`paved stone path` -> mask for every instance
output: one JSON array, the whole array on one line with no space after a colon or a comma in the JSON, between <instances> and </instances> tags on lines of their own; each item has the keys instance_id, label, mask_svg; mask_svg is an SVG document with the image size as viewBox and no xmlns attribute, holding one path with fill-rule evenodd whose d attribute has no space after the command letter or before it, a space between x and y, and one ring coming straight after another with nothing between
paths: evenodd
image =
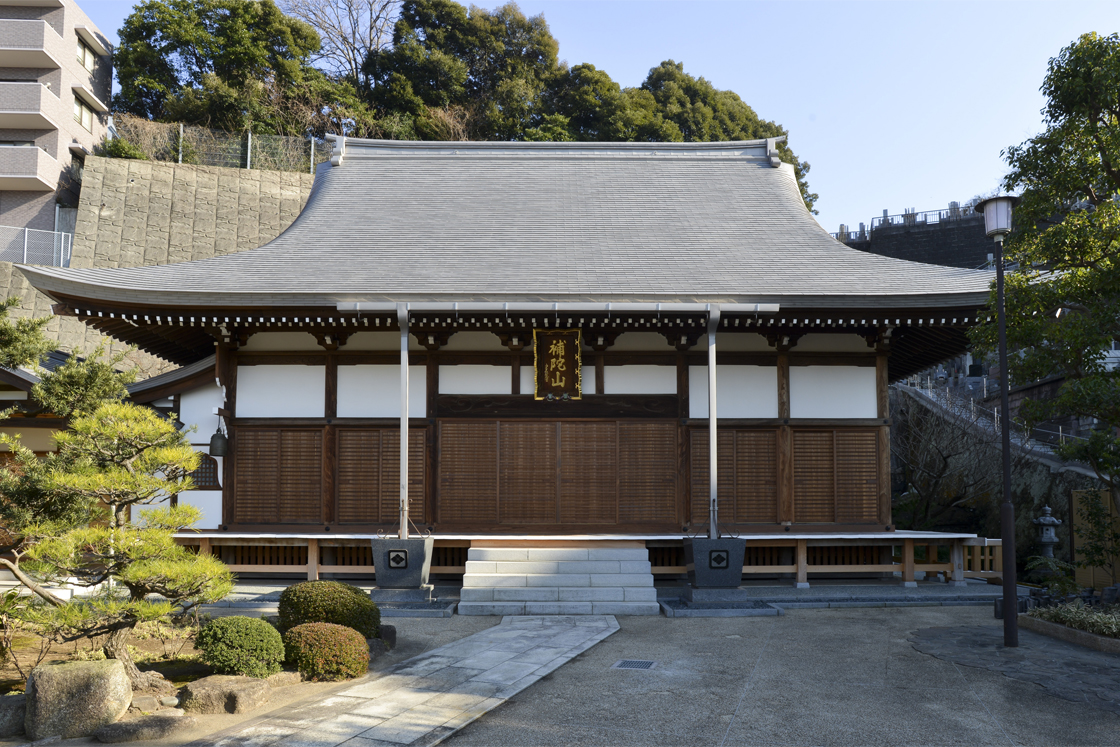
<instances>
[{"instance_id":1,"label":"paved stone path","mask_svg":"<svg viewBox=\"0 0 1120 747\"><path fill-rule=\"evenodd\" d=\"M415 747L433 746L617 631L620 626L613 616L512 616L503 618L501 624L399 663L375 679L367 678L318 702L305 704L289 712L256 720L232 733L218 736L213 740L193 743L218 747L254 747L268 745L279 747L382 747L408 745Z\"/></svg>"},{"instance_id":2,"label":"paved stone path","mask_svg":"<svg viewBox=\"0 0 1120 747\"><path fill-rule=\"evenodd\" d=\"M1030 631L1019 629L1019 648L1004 648L1002 627L961 627L936 627L917 630L909 639L916 650L957 664L999 672L1010 678L1041 685L1052 695L1120 715L1120 655L1099 652Z\"/></svg>"}]
</instances>

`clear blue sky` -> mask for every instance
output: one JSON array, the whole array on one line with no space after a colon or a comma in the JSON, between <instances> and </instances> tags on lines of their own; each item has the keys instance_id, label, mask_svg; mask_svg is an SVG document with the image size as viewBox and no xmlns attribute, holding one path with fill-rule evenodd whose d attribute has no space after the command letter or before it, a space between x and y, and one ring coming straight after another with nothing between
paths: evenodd
<instances>
[{"instance_id":1,"label":"clear blue sky","mask_svg":"<svg viewBox=\"0 0 1120 747\"><path fill-rule=\"evenodd\" d=\"M519 4L527 15L543 13L560 45L560 56L571 64L590 62L624 86L640 85L650 68L669 58L684 63L686 71L739 94L761 117L778 122L789 131L793 152L810 163L809 185L818 195L819 222L833 233L841 222L854 227L887 209L893 216L906 208L937 209L995 189L1006 169L999 151L1042 130L1040 87L1049 59L1084 32L1120 32L1120 2L843 2L732 2L523 0ZM120 0L77 0L111 41L134 3ZM494 8L495 0L481 0L475 4Z\"/></svg>"}]
</instances>

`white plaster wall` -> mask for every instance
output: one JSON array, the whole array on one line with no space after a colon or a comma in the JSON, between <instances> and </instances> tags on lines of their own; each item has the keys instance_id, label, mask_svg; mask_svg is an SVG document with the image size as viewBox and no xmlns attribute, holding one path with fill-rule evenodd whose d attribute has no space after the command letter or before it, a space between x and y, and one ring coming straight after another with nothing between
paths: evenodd
<instances>
[{"instance_id":1,"label":"white plaster wall","mask_svg":"<svg viewBox=\"0 0 1120 747\"><path fill-rule=\"evenodd\" d=\"M482 394L510 394L512 390L511 368L506 366L474 365L439 366L439 390L441 394L471 395Z\"/></svg>"},{"instance_id":2,"label":"white plaster wall","mask_svg":"<svg viewBox=\"0 0 1120 747\"><path fill-rule=\"evenodd\" d=\"M338 370L337 417L400 417L400 367L396 365L339 365ZM409 366L409 417L422 417L426 416L426 369L421 366Z\"/></svg>"},{"instance_id":3,"label":"white plaster wall","mask_svg":"<svg viewBox=\"0 0 1120 747\"><path fill-rule=\"evenodd\" d=\"M197 529L216 529L221 525L222 511L222 491L187 491L179 494L178 501L180 505L191 505L201 510L203 517L193 527Z\"/></svg>"},{"instance_id":4,"label":"white plaster wall","mask_svg":"<svg viewBox=\"0 0 1120 747\"><path fill-rule=\"evenodd\" d=\"M721 352L759 352L772 353L776 351L761 334L741 332L722 332L717 334L717 350ZM706 351L708 347L708 339L705 331L698 340L692 351Z\"/></svg>"},{"instance_id":5,"label":"white plaster wall","mask_svg":"<svg viewBox=\"0 0 1120 747\"><path fill-rule=\"evenodd\" d=\"M298 331L285 331L283 332L261 332L253 334L245 345L239 349L246 351L312 351L323 352L323 348L318 345L315 337L311 333Z\"/></svg>"},{"instance_id":6,"label":"white plaster wall","mask_svg":"<svg viewBox=\"0 0 1120 747\"><path fill-rule=\"evenodd\" d=\"M191 441L197 443L208 442L210 437L217 429L219 422L219 417L212 412L214 408L224 406L222 392L216 383L211 383L180 394L180 409L179 418L187 427L195 426L196 430L190 437Z\"/></svg>"},{"instance_id":7,"label":"white plaster wall","mask_svg":"<svg viewBox=\"0 0 1120 747\"><path fill-rule=\"evenodd\" d=\"M392 331L358 331L351 335L340 349L346 352L363 351L400 351L400 336L398 332ZM409 349L414 351L425 350L419 343L413 334L409 334Z\"/></svg>"},{"instance_id":8,"label":"white plaster wall","mask_svg":"<svg viewBox=\"0 0 1120 747\"><path fill-rule=\"evenodd\" d=\"M868 346L864 338L855 334L833 334L816 333L803 335L791 351L796 353L807 352L837 352L873 354L874 349Z\"/></svg>"},{"instance_id":9,"label":"white plaster wall","mask_svg":"<svg viewBox=\"0 0 1120 747\"><path fill-rule=\"evenodd\" d=\"M48 428L20 428L5 428L4 432L9 435L19 437L22 446L36 452L52 452L58 450L54 441L54 435L58 429ZM7 452L11 450L6 444L0 444L0 452Z\"/></svg>"},{"instance_id":10,"label":"white plaster wall","mask_svg":"<svg viewBox=\"0 0 1120 747\"><path fill-rule=\"evenodd\" d=\"M717 414L719 418L778 418L777 368L773 366L733 365L717 365ZM705 418L709 417L708 398L708 370L706 366L689 366L689 402L690 418Z\"/></svg>"},{"instance_id":11,"label":"white plaster wall","mask_svg":"<svg viewBox=\"0 0 1120 747\"><path fill-rule=\"evenodd\" d=\"M876 380L875 367L833 366L790 366L790 405L792 418L877 418Z\"/></svg>"},{"instance_id":12,"label":"white plaster wall","mask_svg":"<svg viewBox=\"0 0 1120 747\"><path fill-rule=\"evenodd\" d=\"M325 398L325 366L277 365L261 365L257 366L238 366L237 378L236 416L241 418L298 417L324 418Z\"/></svg>"},{"instance_id":13,"label":"white plaster wall","mask_svg":"<svg viewBox=\"0 0 1120 747\"><path fill-rule=\"evenodd\" d=\"M668 341L665 336L657 332L626 332L618 336L610 351L647 351L666 352L670 347ZM592 331L584 336L589 340L597 335Z\"/></svg>"},{"instance_id":14,"label":"white plaster wall","mask_svg":"<svg viewBox=\"0 0 1120 747\"><path fill-rule=\"evenodd\" d=\"M534 369L532 365L523 364L520 371L520 390L521 394L533 395L535 387L534 373ZM593 365L583 365L582 369L581 392L584 395L596 393L595 370Z\"/></svg>"},{"instance_id":15,"label":"white plaster wall","mask_svg":"<svg viewBox=\"0 0 1120 747\"><path fill-rule=\"evenodd\" d=\"M451 335L447 344L439 349L443 351L509 352L508 348L504 346L498 336L488 331L467 331L455 333Z\"/></svg>"},{"instance_id":16,"label":"white plaster wall","mask_svg":"<svg viewBox=\"0 0 1120 747\"><path fill-rule=\"evenodd\" d=\"M604 367L604 394L676 394L677 379L675 366L636 365Z\"/></svg>"}]
</instances>

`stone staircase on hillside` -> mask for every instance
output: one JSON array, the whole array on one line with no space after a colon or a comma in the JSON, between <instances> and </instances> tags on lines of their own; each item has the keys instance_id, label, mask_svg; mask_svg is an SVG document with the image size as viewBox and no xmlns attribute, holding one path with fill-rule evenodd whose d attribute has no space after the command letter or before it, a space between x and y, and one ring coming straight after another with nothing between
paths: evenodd
<instances>
[{"instance_id":1,"label":"stone staircase on hillside","mask_svg":"<svg viewBox=\"0 0 1120 747\"><path fill-rule=\"evenodd\" d=\"M572 615L589 614L632 615L657 615L660 611L645 542L565 542L560 546L549 546L547 542L530 548L495 543L491 546L473 546L469 549L458 612L462 615Z\"/></svg>"}]
</instances>

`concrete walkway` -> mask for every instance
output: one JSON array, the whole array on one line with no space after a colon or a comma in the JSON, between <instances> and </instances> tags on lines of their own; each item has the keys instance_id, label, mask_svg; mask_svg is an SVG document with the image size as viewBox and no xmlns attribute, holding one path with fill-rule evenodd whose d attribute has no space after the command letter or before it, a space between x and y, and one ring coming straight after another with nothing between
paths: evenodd
<instances>
[{"instance_id":1,"label":"concrete walkway","mask_svg":"<svg viewBox=\"0 0 1120 747\"><path fill-rule=\"evenodd\" d=\"M279 747L333 747L344 743L349 747L427 746L436 744L514 696L620 629L614 616L547 616L543 617L506 617L496 626L421 654L390 668L375 679L367 678L318 702L306 704L291 711L259 719L230 733L192 744L219 747L242 747L272 745Z\"/></svg>"}]
</instances>

